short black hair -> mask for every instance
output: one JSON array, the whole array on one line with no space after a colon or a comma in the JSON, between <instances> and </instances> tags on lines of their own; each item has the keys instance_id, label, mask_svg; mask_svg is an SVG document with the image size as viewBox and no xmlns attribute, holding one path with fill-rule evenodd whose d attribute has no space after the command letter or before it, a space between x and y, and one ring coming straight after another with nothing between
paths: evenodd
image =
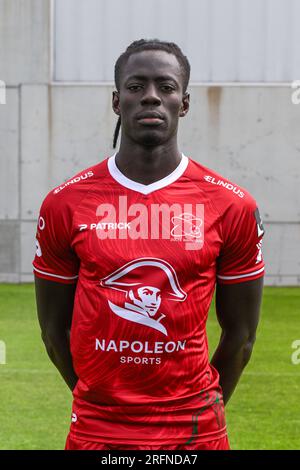
<instances>
[{"instance_id":1,"label":"short black hair","mask_svg":"<svg viewBox=\"0 0 300 470\"><path fill-rule=\"evenodd\" d=\"M172 42L168 42L157 39L152 39L148 40L144 39L140 39L131 43L124 52L120 55L115 64L114 75L116 87L118 91L120 88L120 80L121 72L122 68L132 54L140 52L147 50L162 50L174 55L177 59L180 65L182 70L183 82L183 91L186 92L190 77L190 65L188 60L181 50L179 46ZM115 148L117 143L120 128L121 124L121 117L119 117L114 134L113 144L113 148Z\"/></svg>"}]
</instances>

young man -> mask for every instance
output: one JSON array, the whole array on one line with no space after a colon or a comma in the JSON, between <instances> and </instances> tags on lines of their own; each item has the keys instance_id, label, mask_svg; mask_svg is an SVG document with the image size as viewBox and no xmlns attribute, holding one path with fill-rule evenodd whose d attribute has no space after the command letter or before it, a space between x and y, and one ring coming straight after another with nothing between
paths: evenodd
<instances>
[{"instance_id":1,"label":"young man","mask_svg":"<svg viewBox=\"0 0 300 470\"><path fill-rule=\"evenodd\" d=\"M113 110L119 117L115 141L121 124L121 144L117 154L86 170L49 193L41 206L37 234L37 249L34 266L38 312L43 337L49 356L74 394L72 421L66 449L138 449L169 450L228 449L224 409L250 357L257 327L262 293L264 266L261 254L262 225L254 199L244 190L184 155L178 149L177 138L178 120L187 114L189 107L188 85L190 70L188 60L174 43L139 40L130 45L117 61L115 69L116 90L113 94ZM215 286L217 316L222 329L220 341L210 364L206 333L206 321Z\"/></svg>"}]
</instances>

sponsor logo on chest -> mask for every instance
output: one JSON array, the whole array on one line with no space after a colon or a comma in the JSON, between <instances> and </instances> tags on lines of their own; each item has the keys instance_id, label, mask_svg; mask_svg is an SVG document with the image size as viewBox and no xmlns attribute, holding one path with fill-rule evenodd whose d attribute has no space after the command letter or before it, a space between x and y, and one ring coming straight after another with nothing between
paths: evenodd
<instances>
[{"instance_id":1,"label":"sponsor logo on chest","mask_svg":"<svg viewBox=\"0 0 300 470\"><path fill-rule=\"evenodd\" d=\"M91 231L95 231L99 239L104 240L108 239L157 240L161 239L168 240L175 242L183 242L185 250L198 250L202 248L204 243L204 204L194 203L174 203L170 204L166 203L159 204L155 203L146 204L142 203L138 203L128 204L128 200L127 196L119 196L116 204L105 203L99 205L96 209L95 219L89 222L83 221L78 226L78 232Z\"/></svg>"}]
</instances>

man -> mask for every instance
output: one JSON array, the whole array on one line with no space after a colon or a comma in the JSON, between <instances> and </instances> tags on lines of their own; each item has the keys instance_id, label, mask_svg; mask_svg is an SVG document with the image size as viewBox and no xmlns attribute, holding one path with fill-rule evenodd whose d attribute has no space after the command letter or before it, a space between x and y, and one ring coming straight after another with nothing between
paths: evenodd
<instances>
[{"instance_id":1,"label":"man","mask_svg":"<svg viewBox=\"0 0 300 470\"><path fill-rule=\"evenodd\" d=\"M119 117L115 140L121 125L121 143L117 154L86 170L49 193L41 207L37 233L37 251L34 264L38 313L43 337L49 356L74 394L72 421L66 449L134 449L171 450L229 449L223 407L229 400L250 357L258 323L263 284L264 265L261 254L262 225L254 199L244 190L184 155L178 150L177 133L179 119L187 114L189 107L188 85L190 72L188 60L176 45L155 40L133 42L117 61L115 69L116 90L113 94L113 110ZM219 344L209 364L205 325L215 286L217 315L222 330Z\"/></svg>"}]
</instances>

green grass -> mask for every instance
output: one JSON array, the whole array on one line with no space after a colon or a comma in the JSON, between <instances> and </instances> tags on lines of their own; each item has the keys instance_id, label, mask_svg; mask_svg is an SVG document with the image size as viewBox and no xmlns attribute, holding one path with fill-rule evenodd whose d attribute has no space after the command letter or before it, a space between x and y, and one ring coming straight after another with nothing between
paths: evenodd
<instances>
[{"instance_id":1,"label":"green grass","mask_svg":"<svg viewBox=\"0 0 300 470\"><path fill-rule=\"evenodd\" d=\"M300 449L300 365L291 364L292 342L296 339L300 339L300 288L265 288L261 320L258 331L256 344L250 363L246 369L235 392L226 408L226 412L230 442L233 449ZM71 408L71 394L48 359L42 343L36 317L33 285L0 285L0 340L5 341L7 352L7 364L0 366L0 449L63 449L69 427ZM209 318L208 327L210 351L213 352L219 337L219 328L212 308Z\"/></svg>"}]
</instances>

